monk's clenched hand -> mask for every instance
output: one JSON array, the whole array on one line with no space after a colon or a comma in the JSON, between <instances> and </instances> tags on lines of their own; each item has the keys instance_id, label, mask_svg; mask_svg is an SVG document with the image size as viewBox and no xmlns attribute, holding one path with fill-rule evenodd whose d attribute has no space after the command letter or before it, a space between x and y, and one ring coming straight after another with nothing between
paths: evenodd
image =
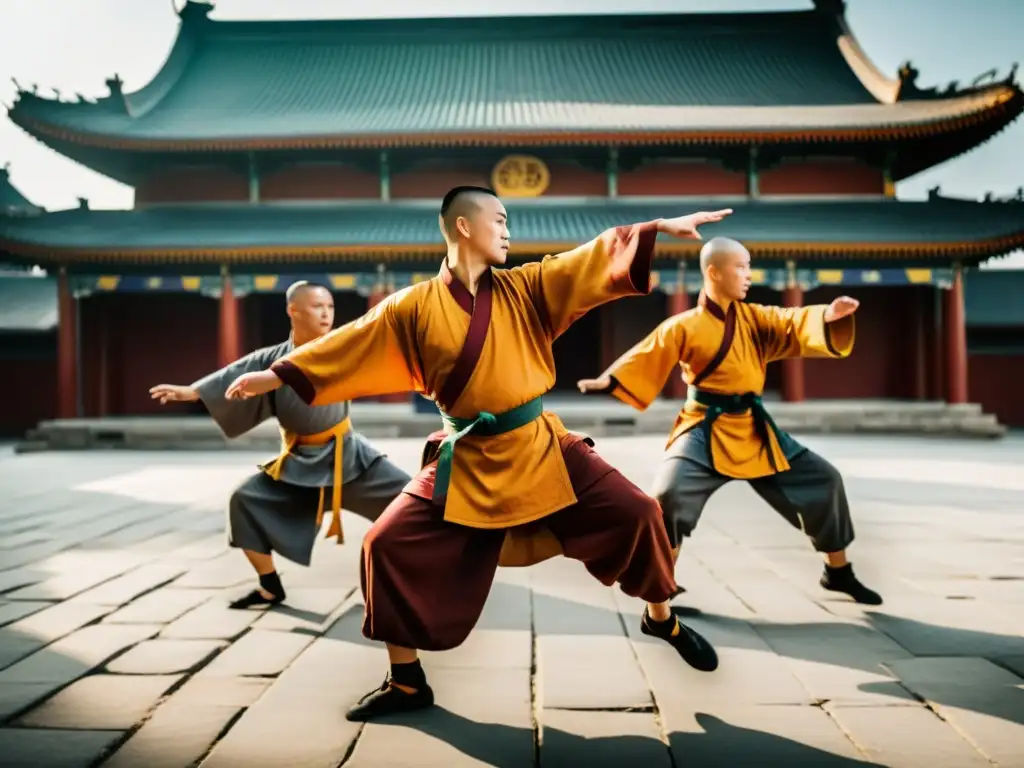
<instances>
[{"instance_id":1,"label":"monk's clenched hand","mask_svg":"<svg viewBox=\"0 0 1024 768\"><path fill-rule=\"evenodd\" d=\"M842 296L835 299L827 308L824 314L824 321L827 323L833 322L853 314L859 306L859 301L847 296Z\"/></svg>"},{"instance_id":2,"label":"monk's clenched hand","mask_svg":"<svg viewBox=\"0 0 1024 768\"><path fill-rule=\"evenodd\" d=\"M723 209L718 211L706 212L699 212L680 217L661 220L658 225L658 231L678 238L701 240L702 237L697 229L702 225L721 221L733 213L733 209Z\"/></svg>"},{"instance_id":3,"label":"monk's clenched hand","mask_svg":"<svg viewBox=\"0 0 1024 768\"><path fill-rule=\"evenodd\" d=\"M603 375L595 379L583 379L578 381L577 385L580 392L585 394L592 393L602 393L611 389L611 381L609 375Z\"/></svg>"},{"instance_id":4,"label":"monk's clenched hand","mask_svg":"<svg viewBox=\"0 0 1024 768\"><path fill-rule=\"evenodd\" d=\"M262 395L279 388L283 382L273 371L267 370L263 371L246 373L235 380L228 388L224 397L229 400L242 400Z\"/></svg>"}]
</instances>

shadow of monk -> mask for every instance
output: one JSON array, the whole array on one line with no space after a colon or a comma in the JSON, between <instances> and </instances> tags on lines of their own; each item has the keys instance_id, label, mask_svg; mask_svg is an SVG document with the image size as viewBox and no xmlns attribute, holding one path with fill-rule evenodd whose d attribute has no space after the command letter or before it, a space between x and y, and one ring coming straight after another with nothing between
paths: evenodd
<instances>
[{"instance_id":1,"label":"shadow of monk","mask_svg":"<svg viewBox=\"0 0 1024 768\"><path fill-rule=\"evenodd\" d=\"M699 712L694 716L703 733L673 732L669 738L676 765L736 767L747 763L763 767L864 768L878 764L837 755L772 734L732 725L712 715ZM406 726L444 742L468 757L496 768L519 768L534 764L532 730L507 725L479 723L435 705L431 710L383 719L374 723L379 726ZM656 738L630 734L607 737L586 738L551 726L543 726L539 763L545 768L585 765L589 768L616 768L633 763L651 767L670 768L673 762L664 744ZM603 716L620 716L624 713L557 711L559 715L582 723ZM651 713L635 713L629 717L652 718ZM353 757L358 762L358 746Z\"/></svg>"}]
</instances>

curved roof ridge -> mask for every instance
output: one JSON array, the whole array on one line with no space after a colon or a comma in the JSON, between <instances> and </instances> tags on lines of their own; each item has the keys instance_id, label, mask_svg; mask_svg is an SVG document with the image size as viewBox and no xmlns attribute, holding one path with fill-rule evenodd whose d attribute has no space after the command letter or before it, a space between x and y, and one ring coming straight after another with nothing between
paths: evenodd
<instances>
[{"instance_id":1,"label":"curved roof ridge","mask_svg":"<svg viewBox=\"0 0 1024 768\"><path fill-rule=\"evenodd\" d=\"M840 33L837 39L837 47L850 69L873 97L883 104L894 104L899 96L901 84L899 79L887 77L877 66L864 49L849 25L844 13L839 13L835 18Z\"/></svg>"},{"instance_id":2,"label":"curved roof ridge","mask_svg":"<svg viewBox=\"0 0 1024 768\"><path fill-rule=\"evenodd\" d=\"M128 114L133 117L141 117L156 107L173 89L190 65L194 63L197 52L202 43L201 36L194 27L183 19L176 37L164 61L156 73L147 84L135 91L123 95Z\"/></svg>"},{"instance_id":3,"label":"curved roof ridge","mask_svg":"<svg viewBox=\"0 0 1024 768\"><path fill-rule=\"evenodd\" d=\"M9 164L0 165L0 215L9 214L20 214L43 213L45 209L29 200L10 180Z\"/></svg>"}]
</instances>

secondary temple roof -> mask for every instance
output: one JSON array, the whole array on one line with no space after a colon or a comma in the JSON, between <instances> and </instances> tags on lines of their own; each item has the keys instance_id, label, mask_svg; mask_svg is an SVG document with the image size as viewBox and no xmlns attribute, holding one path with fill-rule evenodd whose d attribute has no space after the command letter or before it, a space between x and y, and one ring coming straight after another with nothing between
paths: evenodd
<instances>
[{"instance_id":1,"label":"secondary temple roof","mask_svg":"<svg viewBox=\"0 0 1024 768\"><path fill-rule=\"evenodd\" d=\"M897 80L885 77L872 65L845 24L841 2L819 0L813 10L764 13L627 15L315 21L219 21L209 18L211 6L189 0L182 10L179 34L164 66L143 89L126 94L118 77L108 81L111 94L96 101L67 102L22 90L9 115L18 125L67 155L76 147L164 151L475 144L744 143L777 141L900 140L971 133L943 150L946 156L962 152L1000 130L1024 109L1024 97L1012 73L1001 81L988 72L967 88L919 90L914 69L907 64Z\"/></svg>"},{"instance_id":2,"label":"secondary temple roof","mask_svg":"<svg viewBox=\"0 0 1024 768\"><path fill-rule=\"evenodd\" d=\"M319 263L334 261L376 263L385 260L435 262L443 250L437 228L436 204L410 203L334 205L272 205L163 206L117 211L66 210L32 218L0 217L0 251L21 262L49 264L131 264L188 263L193 265ZM756 258L849 262L861 259L891 259L904 262L948 263L959 260L968 265L1024 247L1024 200L978 202L933 196L923 202L879 198L841 201L611 201L603 204L547 201L508 203L513 255L534 256L575 247L609 227L690 211L731 206L736 213L714 231L744 241ZM695 257L699 244L660 238L658 253L665 257Z\"/></svg>"}]
</instances>

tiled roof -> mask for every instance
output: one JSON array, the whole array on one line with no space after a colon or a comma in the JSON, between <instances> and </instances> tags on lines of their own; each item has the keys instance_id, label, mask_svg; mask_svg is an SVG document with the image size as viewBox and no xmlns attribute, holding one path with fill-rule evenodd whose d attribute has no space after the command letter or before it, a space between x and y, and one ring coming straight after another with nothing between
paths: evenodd
<instances>
[{"instance_id":1,"label":"tiled roof","mask_svg":"<svg viewBox=\"0 0 1024 768\"><path fill-rule=\"evenodd\" d=\"M369 203L340 205L248 205L162 206L126 211L69 210L26 219L0 218L0 249L21 260L137 262L168 261L215 264L237 262L270 264L301 261L379 261L381 253L434 257L441 252L435 203ZM756 254L784 257L789 249L810 258L892 258L926 256L948 261L963 256L967 260L1007 253L1024 245L1024 202L979 202L940 198L923 201L899 201L886 198L818 201L746 200L736 202L679 200L618 200L599 202L508 202L513 253L536 255L584 242L609 227L694 211L731 207L736 211L724 224L711 226L704 236L720 234L747 241ZM693 248L662 237L665 253Z\"/></svg>"},{"instance_id":2,"label":"tiled roof","mask_svg":"<svg viewBox=\"0 0 1024 768\"><path fill-rule=\"evenodd\" d=\"M1007 83L934 97L883 103L854 71L840 18L825 9L773 13L471 18L273 22L221 22L207 18L208 6L189 2L182 13L182 28L167 62L149 85L134 93L122 95L119 82L112 82L112 95L95 103L62 102L23 92L10 117L31 132L52 140L99 146L164 149L296 146L366 146L414 143L484 143L496 137L530 137L547 142L603 140L632 135L670 141L714 137L722 141L760 134L916 130L949 120L971 121L995 107L1011 103L1011 119L1020 112L1021 92Z\"/></svg>"}]
</instances>

